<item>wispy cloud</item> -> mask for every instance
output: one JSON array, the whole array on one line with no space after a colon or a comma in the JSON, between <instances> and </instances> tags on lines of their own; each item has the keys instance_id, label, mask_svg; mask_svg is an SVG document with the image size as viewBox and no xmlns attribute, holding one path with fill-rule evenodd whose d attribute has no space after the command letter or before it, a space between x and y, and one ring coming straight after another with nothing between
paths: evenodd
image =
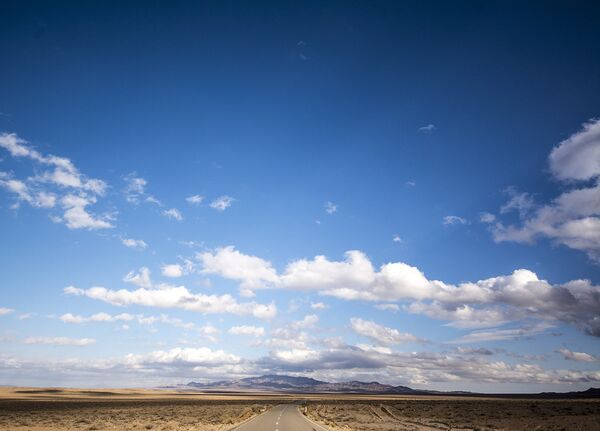
<instances>
[{"instance_id":1,"label":"wispy cloud","mask_svg":"<svg viewBox=\"0 0 600 431\"><path fill-rule=\"evenodd\" d=\"M599 360L598 358L590 354L582 352L576 352L566 349L567 348L557 349L557 352L561 353L564 359L569 360L584 362L595 362Z\"/></svg>"},{"instance_id":2,"label":"wispy cloud","mask_svg":"<svg viewBox=\"0 0 600 431\"><path fill-rule=\"evenodd\" d=\"M95 343L97 341L95 339L87 338L81 338L81 339L65 337L29 337L24 340L24 344L31 344L52 345L63 346L67 345L72 346L87 346Z\"/></svg>"},{"instance_id":3,"label":"wispy cloud","mask_svg":"<svg viewBox=\"0 0 600 431\"><path fill-rule=\"evenodd\" d=\"M10 308L2 307L0 307L0 316L9 314L14 312L15 310Z\"/></svg>"},{"instance_id":4,"label":"wispy cloud","mask_svg":"<svg viewBox=\"0 0 600 431\"><path fill-rule=\"evenodd\" d=\"M140 249L146 249L148 246L146 242L142 240L138 239L126 238L121 238L121 240L122 244L129 248Z\"/></svg>"},{"instance_id":5,"label":"wispy cloud","mask_svg":"<svg viewBox=\"0 0 600 431\"><path fill-rule=\"evenodd\" d=\"M436 126L433 124L428 124L426 125L421 127L420 126L418 130L421 132L428 134L432 133L436 130Z\"/></svg>"},{"instance_id":6,"label":"wispy cloud","mask_svg":"<svg viewBox=\"0 0 600 431\"><path fill-rule=\"evenodd\" d=\"M229 196L225 195L224 195L217 198L210 203L209 206L214 209L221 212L226 210L227 209L232 205L235 200L235 199Z\"/></svg>"},{"instance_id":7,"label":"wispy cloud","mask_svg":"<svg viewBox=\"0 0 600 431\"><path fill-rule=\"evenodd\" d=\"M228 331L230 334L247 336L260 337L264 335L265 333L264 327L250 326L244 325L242 326L237 326L231 327Z\"/></svg>"},{"instance_id":8,"label":"wispy cloud","mask_svg":"<svg viewBox=\"0 0 600 431\"><path fill-rule=\"evenodd\" d=\"M165 210L161 213L166 217L177 221L181 221L183 220L183 216L179 210L175 208L170 209Z\"/></svg>"},{"instance_id":9,"label":"wispy cloud","mask_svg":"<svg viewBox=\"0 0 600 431\"><path fill-rule=\"evenodd\" d=\"M197 194L195 195L187 196L186 201L187 202L193 205L200 205L203 201L205 199L204 196L202 196Z\"/></svg>"},{"instance_id":10,"label":"wispy cloud","mask_svg":"<svg viewBox=\"0 0 600 431\"><path fill-rule=\"evenodd\" d=\"M337 205L330 201L328 201L324 203L325 212L330 215L336 213L338 210L338 205Z\"/></svg>"},{"instance_id":11,"label":"wispy cloud","mask_svg":"<svg viewBox=\"0 0 600 431\"><path fill-rule=\"evenodd\" d=\"M468 224L468 220L462 217L454 215L449 215L444 217L442 223L445 225L463 225Z\"/></svg>"}]
</instances>

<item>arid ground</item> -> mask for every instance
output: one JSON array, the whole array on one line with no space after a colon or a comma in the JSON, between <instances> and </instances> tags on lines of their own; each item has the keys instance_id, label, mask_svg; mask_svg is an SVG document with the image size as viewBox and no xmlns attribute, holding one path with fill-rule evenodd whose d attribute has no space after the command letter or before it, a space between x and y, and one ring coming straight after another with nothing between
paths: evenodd
<instances>
[{"instance_id":1,"label":"arid ground","mask_svg":"<svg viewBox=\"0 0 600 431\"><path fill-rule=\"evenodd\" d=\"M431 396L370 396L348 395L291 395L251 393L227 394L208 394L163 390L91 390L22 388L0 388L0 430L30 431L85 430L229 430L278 404L295 402L302 404L301 411L314 421L333 431L450 430L600 430L600 400L584 400L507 399Z\"/></svg>"}]
</instances>

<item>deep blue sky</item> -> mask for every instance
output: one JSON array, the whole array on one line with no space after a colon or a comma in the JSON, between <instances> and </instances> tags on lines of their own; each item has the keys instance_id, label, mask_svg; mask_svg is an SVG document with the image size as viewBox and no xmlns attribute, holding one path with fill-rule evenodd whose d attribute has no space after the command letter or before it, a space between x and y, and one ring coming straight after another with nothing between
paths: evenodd
<instances>
[{"instance_id":1,"label":"deep blue sky","mask_svg":"<svg viewBox=\"0 0 600 431\"><path fill-rule=\"evenodd\" d=\"M593 155L573 152L575 160L599 160L600 134L592 128L600 114L599 6L589 2L260 2L2 2L1 9L0 128L5 144L0 150L0 254L1 324L2 384L119 385L125 355L134 353L153 378L132 377L126 384L152 385L157 382L274 372L296 372L329 379L364 378L431 388L493 390L504 381L506 390L566 390L597 385L600 329L598 299L600 240L594 229L600 210L561 210L553 199L575 190L591 189L587 202L597 202L596 183L600 170L583 181L559 177L565 164L550 165L551 150L581 131ZM548 298L536 281L517 288L499 281L484 300L409 289L411 294L380 292L378 281L355 281L352 265L335 274L331 267L311 276L316 286L285 280L286 265L323 254L331 262L343 262L348 250L360 250L375 267L400 261L449 286L507 275L522 267L547 280ZM65 287L139 290L122 278L144 266L151 271L153 292L160 281L184 287L193 294L231 295L238 303L273 304L278 312L265 318L245 311L203 313L171 305L150 306L142 298L121 308L111 301L63 293ZM430 353L488 365L501 360L508 369L493 383L455 368L457 382L442 377L443 366L419 365L419 373L397 364L410 352ZM57 165L9 152L8 142L71 160L80 179L100 179L106 186L102 193L41 178ZM168 323L108 322L63 323L65 313L87 317L99 312L177 318L196 326L184 328ZM99 375L90 381L57 370L41 380L36 371L73 357ZM320 369L327 355L358 351L366 357L377 353L378 368L357 364ZM83 210L111 227L67 221L66 194L90 200ZM417 303L454 312L465 308L503 313L482 323L415 309ZM567 312L555 298L569 280L590 279L585 295ZM57 200L43 207L15 192L15 180L22 181L32 196L43 191ZM188 364L171 375L155 363L157 352ZM522 363L548 370L552 377L524 378L515 369ZM265 335L244 339L227 331L241 325L263 328ZM369 298L350 298L348 293L332 292L331 287L378 292ZM112 361L114 381L101 375L94 361ZM241 297L237 286L255 278L254 297ZM578 384L559 378L566 369L586 374ZM231 205L222 211L209 206L222 196L233 197ZM161 275L163 265L180 264L180 277ZM254 275L267 260L277 275L267 278ZM146 180L143 193L130 197L133 178ZM461 344L474 330L495 333ZM173 207L183 216L179 221L162 214ZM404 280L380 282L397 292ZM548 209L556 218L541 222L539 214ZM9 367L13 359L24 363L19 374ZM493 339L507 329L518 333L502 340ZM511 225L529 238L503 232ZM193 194L204 197L200 204L185 202ZM485 356L463 350L481 348L491 352ZM494 222L480 222L483 213L494 214ZM383 311L373 306L385 303L399 308ZM315 314L318 322L293 324ZM211 268L207 256L224 257ZM72 345L88 338L96 341L84 346ZM364 345L392 350L375 353ZM327 310L309 306L322 301ZM228 273L244 266L243 275ZM513 199L513 210L501 208ZM408 342L397 334L413 334ZM221 364L223 355L237 356ZM571 224L586 219L581 229Z\"/></svg>"}]
</instances>

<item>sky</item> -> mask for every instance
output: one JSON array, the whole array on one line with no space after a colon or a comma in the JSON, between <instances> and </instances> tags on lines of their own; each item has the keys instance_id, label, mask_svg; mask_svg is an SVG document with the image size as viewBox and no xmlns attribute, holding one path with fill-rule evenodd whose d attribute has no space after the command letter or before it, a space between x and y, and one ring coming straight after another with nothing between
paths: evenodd
<instances>
[{"instance_id":1,"label":"sky","mask_svg":"<svg viewBox=\"0 0 600 431\"><path fill-rule=\"evenodd\" d=\"M523 4L487 1L127 2L3 1L0 35L0 259L0 384L39 386L142 387L239 378L271 373L308 376L327 381L366 380L426 389L495 392L572 391L600 385L600 60L598 55L600 6L591 2L546 2Z\"/></svg>"}]
</instances>

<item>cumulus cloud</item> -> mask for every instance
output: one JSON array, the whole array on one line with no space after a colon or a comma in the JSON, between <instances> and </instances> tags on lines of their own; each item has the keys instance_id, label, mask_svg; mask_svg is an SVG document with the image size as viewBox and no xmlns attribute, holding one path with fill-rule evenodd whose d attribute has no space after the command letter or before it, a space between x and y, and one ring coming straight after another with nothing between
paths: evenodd
<instances>
[{"instance_id":1,"label":"cumulus cloud","mask_svg":"<svg viewBox=\"0 0 600 431\"><path fill-rule=\"evenodd\" d=\"M597 178L600 173L600 119L593 119L583 124L582 130L572 135L553 149L549 157L550 168L555 177L560 180L587 180Z\"/></svg>"},{"instance_id":2,"label":"cumulus cloud","mask_svg":"<svg viewBox=\"0 0 600 431\"><path fill-rule=\"evenodd\" d=\"M209 206L214 209L218 211L222 212L229 208L233 203L235 199L229 196L225 195L224 195L217 198L210 203Z\"/></svg>"},{"instance_id":3,"label":"cumulus cloud","mask_svg":"<svg viewBox=\"0 0 600 431\"><path fill-rule=\"evenodd\" d=\"M62 221L71 229L87 229L92 230L110 228L114 227L110 222L108 217L98 218L87 211L86 207L95 203L96 200L94 196L85 197L78 195L68 194L61 199L61 204L65 211L62 217Z\"/></svg>"},{"instance_id":4,"label":"cumulus cloud","mask_svg":"<svg viewBox=\"0 0 600 431\"><path fill-rule=\"evenodd\" d=\"M121 240L122 244L129 248L140 249L146 249L148 245L145 241L139 239L125 238L121 238Z\"/></svg>"},{"instance_id":5,"label":"cumulus cloud","mask_svg":"<svg viewBox=\"0 0 600 431\"><path fill-rule=\"evenodd\" d=\"M82 338L80 339L64 337L29 337L24 340L25 345L26 344L57 345L62 346L66 345L75 346L87 346L95 343L96 341L90 338Z\"/></svg>"},{"instance_id":6,"label":"cumulus cloud","mask_svg":"<svg viewBox=\"0 0 600 431\"><path fill-rule=\"evenodd\" d=\"M402 238L399 235L395 234L397 235L393 235L392 240L393 242L400 243L402 242Z\"/></svg>"},{"instance_id":7,"label":"cumulus cloud","mask_svg":"<svg viewBox=\"0 0 600 431\"><path fill-rule=\"evenodd\" d=\"M222 350L213 350L207 347L191 348L182 348L179 347L168 350L161 350L155 351L145 354L130 354L126 356L125 363L130 366L154 367L164 365L173 365L178 364L192 369L196 368L200 369L201 367L231 364L239 364L243 360L238 356L227 353Z\"/></svg>"},{"instance_id":8,"label":"cumulus cloud","mask_svg":"<svg viewBox=\"0 0 600 431\"><path fill-rule=\"evenodd\" d=\"M183 220L183 216L179 210L175 208L170 209L165 210L161 213L166 217L177 221L181 221Z\"/></svg>"},{"instance_id":9,"label":"cumulus cloud","mask_svg":"<svg viewBox=\"0 0 600 431\"><path fill-rule=\"evenodd\" d=\"M265 332L264 327L241 325L243 326L235 326L230 328L228 332L231 334L248 336L259 337L263 336Z\"/></svg>"},{"instance_id":10,"label":"cumulus cloud","mask_svg":"<svg viewBox=\"0 0 600 431\"><path fill-rule=\"evenodd\" d=\"M276 272L270 262L255 256L252 256L241 253L232 246L228 246L211 251L200 253L196 256L202 265L202 273L218 275L225 278L236 280L241 282L242 295L247 296L253 296L252 291L267 286L268 283L274 283L278 280Z\"/></svg>"},{"instance_id":11,"label":"cumulus cloud","mask_svg":"<svg viewBox=\"0 0 600 431\"><path fill-rule=\"evenodd\" d=\"M555 178L569 189L546 204L536 205L527 193L514 194L501 208L501 214L514 209L518 210L522 220L520 225L507 224L490 214L483 221L489 224L489 228L496 242L512 242L532 244L542 237L570 248L586 252L592 260L600 263L600 120L592 120L583 125L583 129L572 135L552 150L549 157L550 169Z\"/></svg>"},{"instance_id":12,"label":"cumulus cloud","mask_svg":"<svg viewBox=\"0 0 600 431\"><path fill-rule=\"evenodd\" d=\"M0 307L0 316L9 314L14 312L14 309L4 307Z\"/></svg>"},{"instance_id":13,"label":"cumulus cloud","mask_svg":"<svg viewBox=\"0 0 600 431\"><path fill-rule=\"evenodd\" d=\"M15 134L2 133L0 137L0 148L4 148L12 157L28 159L33 162L37 173L24 180L14 178L11 173L0 172L0 187L16 195L17 203L12 207L17 208L22 201L36 208L54 209L59 203L63 210L62 216L54 215L50 217L56 222L64 223L70 229L87 229L91 230L104 229L113 227L110 216L97 216L90 212L87 207L97 203L97 198L103 196L107 188L107 184L101 180L88 177L80 172L69 159L52 155L45 155L30 146L28 142L20 138Z\"/></svg>"},{"instance_id":14,"label":"cumulus cloud","mask_svg":"<svg viewBox=\"0 0 600 431\"><path fill-rule=\"evenodd\" d=\"M188 196L185 201L193 205L199 205L203 202L204 198L203 196L197 194L195 195Z\"/></svg>"},{"instance_id":15,"label":"cumulus cloud","mask_svg":"<svg viewBox=\"0 0 600 431\"><path fill-rule=\"evenodd\" d=\"M268 304L261 304L254 302L239 303L232 295L213 295L195 294L191 292L184 286L175 286L165 285L158 288L141 287L134 290L121 289L113 290L102 287L94 287L87 289L83 289L71 286L65 288L64 292L70 295L83 296L118 306L136 305L161 308L177 308L202 313L228 313L240 315L250 315L262 319L270 319L276 316L276 307L274 303Z\"/></svg>"},{"instance_id":16,"label":"cumulus cloud","mask_svg":"<svg viewBox=\"0 0 600 431\"><path fill-rule=\"evenodd\" d=\"M364 320L360 318L352 318L350 322L352 330L359 335L369 338L381 345L392 345L418 341L418 338L412 334L408 333L402 333L396 329L383 326L372 321Z\"/></svg>"},{"instance_id":17,"label":"cumulus cloud","mask_svg":"<svg viewBox=\"0 0 600 431\"><path fill-rule=\"evenodd\" d=\"M322 302L317 302L315 303L311 303L310 305L312 309L317 310L324 310L328 308L328 305Z\"/></svg>"},{"instance_id":18,"label":"cumulus cloud","mask_svg":"<svg viewBox=\"0 0 600 431\"><path fill-rule=\"evenodd\" d=\"M379 346L353 346L338 342L321 349L312 347L297 347L275 348L267 355L255 360L246 359L222 350L216 350L205 347L184 348L179 347L136 354L129 354L124 357L106 360L58 360L46 359L28 360L0 353L0 376L4 382L16 383L34 375L37 381L51 377L59 381L80 382L76 386L81 386L83 382L99 384L112 377L116 385L172 384L175 379L188 379L193 375L210 380L234 379L274 372L299 373L320 379L338 381L358 378L369 381L376 380L397 384L425 385L438 382L457 389L464 389L468 382L502 384L526 384L530 389L533 384L577 384L596 385L600 380L600 371L549 369L533 364L519 362L512 364L499 360L488 360L489 355L468 350L451 352L394 352L387 348Z\"/></svg>"},{"instance_id":19,"label":"cumulus cloud","mask_svg":"<svg viewBox=\"0 0 600 431\"><path fill-rule=\"evenodd\" d=\"M561 353L564 359L569 360L585 362L594 362L598 361L598 358L594 356L587 353L581 352L577 352L571 351L565 348L556 350Z\"/></svg>"},{"instance_id":20,"label":"cumulus cloud","mask_svg":"<svg viewBox=\"0 0 600 431\"><path fill-rule=\"evenodd\" d=\"M377 270L365 254L356 250L346 252L344 261L333 261L324 256L290 261L282 273L277 273L270 262L255 256L246 255L230 247L200 255L203 271L239 281L241 285L255 288L274 288L317 292L322 295L332 296L343 299L384 302L409 301L407 308L410 312L428 315L433 318L451 321L451 325L460 328L490 327L531 317L546 321L559 321L573 324L591 335L600 336L600 319L597 314L600 307L600 286L594 285L588 280L575 280L561 284L552 284L539 278L534 272L524 269L515 270L512 274L497 276L477 281L454 284L428 279L421 270L402 262L383 263ZM227 259L219 259L222 253Z\"/></svg>"}]
</instances>

